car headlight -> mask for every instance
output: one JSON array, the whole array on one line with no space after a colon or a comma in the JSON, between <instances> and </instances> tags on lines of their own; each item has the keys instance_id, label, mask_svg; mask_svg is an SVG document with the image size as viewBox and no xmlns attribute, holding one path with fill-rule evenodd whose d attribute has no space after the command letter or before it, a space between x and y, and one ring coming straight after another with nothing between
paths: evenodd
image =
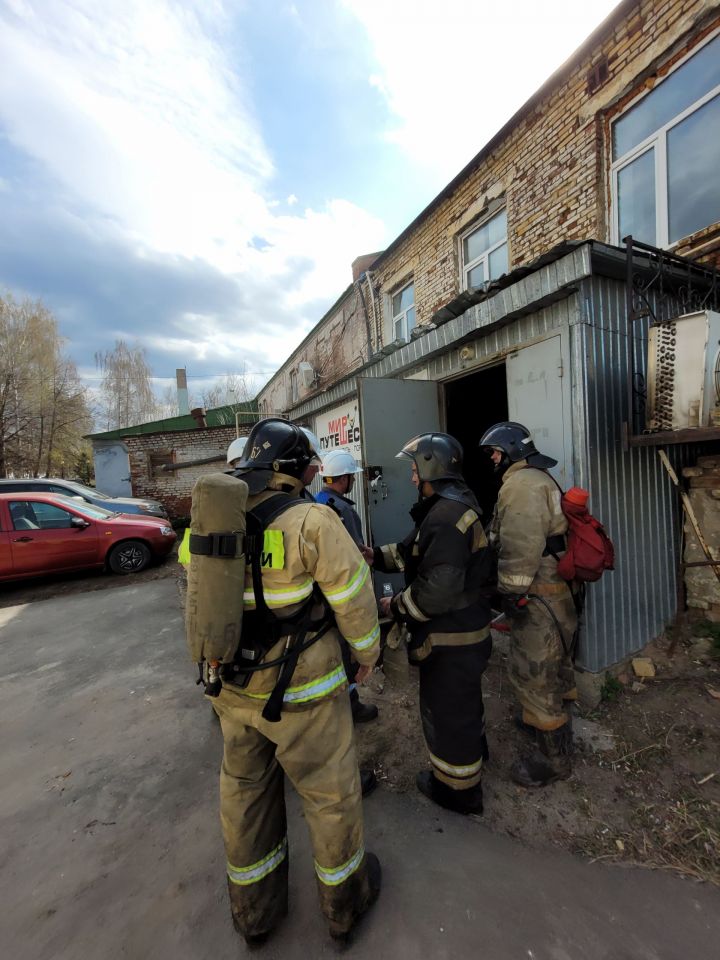
<instances>
[{"instance_id":1,"label":"car headlight","mask_svg":"<svg viewBox=\"0 0 720 960\"><path fill-rule=\"evenodd\" d=\"M161 535L166 536L170 536L174 534L173 528L169 526L164 526L160 528Z\"/></svg>"}]
</instances>

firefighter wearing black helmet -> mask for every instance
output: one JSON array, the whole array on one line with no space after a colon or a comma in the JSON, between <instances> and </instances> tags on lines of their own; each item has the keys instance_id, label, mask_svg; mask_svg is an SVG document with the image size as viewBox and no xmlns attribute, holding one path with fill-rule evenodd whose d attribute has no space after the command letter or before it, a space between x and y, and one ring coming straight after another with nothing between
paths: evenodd
<instances>
[{"instance_id":1,"label":"firefighter wearing black helmet","mask_svg":"<svg viewBox=\"0 0 720 960\"><path fill-rule=\"evenodd\" d=\"M283 492L289 501L278 515L269 514L267 530L278 550L262 561L260 603L250 567L246 577L240 656L247 626L264 602L277 620L291 622L305 607L324 631L319 639L301 652L282 693L282 711L274 723L265 718L266 705L277 692L282 666L256 670L243 686L240 661L223 669L223 687L214 704L223 728L224 752L220 782L221 819L226 851L231 910L236 927L250 945L264 941L287 912L288 854L284 792L285 773L299 793L310 832L320 904L332 936L342 940L379 895L381 870L376 856L364 850L362 804L346 676L338 643L342 634L360 665L359 678L364 680L378 657L380 632L369 567L333 510L299 496L318 458L303 430L281 418L268 418L253 427L234 473L249 485L248 517ZM292 630L267 650L263 660L274 661L288 650Z\"/></svg>"},{"instance_id":2,"label":"firefighter wearing black helmet","mask_svg":"<svg viewBox=\"0 0 720 960\"><path fill-rule=\"evenodd\" d=\"M421 717L432 769L420 772L415 780L419 790L439 805L461 813L483 813L481 767L487 758L481 680L491 654L490 609L481 592L489 571L490 553L480 517L480 507L462 477L463 450L458 442L448 434L428 433L410 440L396 456L412 461L412 477L420 497L410 513L415 525L403 542L376 548L372 557L376 568L389 572L404 571L406 589L382 602L386 613L409 628L409 660L419 667Z\"/></svg>"},{"instance_id":3,"label":"firefighter wearing black helmet","mask_svg":"<svg viewBox=\"0 0 720 960\"><path fill-rule=\"evenodd\" d=\"M498 501L489 530L490 543L498 550L498 587L511 628L509 674L519 702L516 724L535 739L534 749L517 760L511 768L512 779L526 787L542 786L571 774L572 731L569 702L577 697L571 653L578 618L570 586L557 574L557 559L565 550L568 523L561 509L561 491L547 470L558 462L538 452L527 428L516 422L501 422L488 429L479 443L491 455L497 471L503 474Z\"/></svg>"}]
</instances>

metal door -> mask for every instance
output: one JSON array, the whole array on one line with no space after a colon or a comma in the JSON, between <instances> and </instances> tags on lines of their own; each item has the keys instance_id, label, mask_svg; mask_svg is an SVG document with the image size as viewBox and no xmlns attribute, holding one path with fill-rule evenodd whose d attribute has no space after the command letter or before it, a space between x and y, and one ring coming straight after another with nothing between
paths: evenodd
<instances>
[{"instance_id":1,"label":"metal door","mask_svg":"<svg viewBox=\"0 0 720 960\"><path fill-rule=\"evenodd\" d=\"M420 433L441 430L437 383L430 381L360 378L357 383L360 402L363 457L367 478L367 513L373 543L377 545L398 542L410 531L412 523L408 513L417 498L417 492L410 479L410 461L396 458L396 454L408 440ZM391 582L395 591L403 586L401 578L377 575L376 588L379 594L385 582Z\"/></svg>"},{"instance_id":2,"label":"metal door","mask_svg":"<svg viewBox=\"0 0 720 960\"><path fill-rule=\"evenodd\" d=\"M131 482L129 458L127 447L121 440L102 444L96 442L93 452L95 469L95 483L97 490L114 497L131 497L133 494Z\"/></svg>"},{"instance_id":3,"label":"metal door","mask_svg":"<svg viewBox=\"0 0 720 960\"><path fill-rule=\"evenodd\" d=\"M564 489L572 485L572 456L569 393L569 365L565 360L566 351L560 334L523 348L508 356L506 365L509 419L525 425L531 432L538 450L558 460L558 466L550 471Z\"/></svg>"}]
</instances>

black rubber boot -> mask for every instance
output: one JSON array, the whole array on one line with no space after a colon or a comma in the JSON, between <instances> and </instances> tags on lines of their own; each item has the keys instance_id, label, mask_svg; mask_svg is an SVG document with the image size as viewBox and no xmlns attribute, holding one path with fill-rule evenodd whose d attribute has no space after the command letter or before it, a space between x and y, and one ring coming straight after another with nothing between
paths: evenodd
<instances>
[{"instance_id":1,"label":"black rubber boot","mask_svg":"<svg viewBox=\"0 0 720 960\"><path fill-rule=\"evenodd\" d=\"M561 779L566 779L571 775L572 735L572 726L569 722L554 731L537 730L538 749L531 755L520 759L514 763L511 769L511 779L520 785L529 788L541 787Z\"/></svg>"},{"instance_id":2,"label":"black rubber boot","mask_svg":"<svg viewBox=\"0 0 720 960\"><path fill-rule=\"evenodd\" d=\"M261 948L267 941L271 935L272 931L260 934L252 935L244 935L244 941L249 950L255 950Z\"/></svg>"},{"instance_id":3,"label":"black rubber boot","mask_svg":"<svg viewBox=\"0 0 720 960\"><path fill-rule=\"evenodd\" d=\"M330 935L337 950L341 952L350 944L352 934L359 920L367 913L377 900L381 891L382 881L382 870L378 858L374 853L366 852L365 857L367 876L367 895L364 904L357 910L351 928L345 931L340 931L331 922L329 926Z\"/></svg>"},{"instance_id":4,"label":"black rubber boot","mask_svg":"<svg viewBox=\"0 0 720 960\"><path fill-rule=\"evenodd\" d=\"M377 786L377 781L375 773L372 769L360 769L361 792L363 797L367 796L374 791Z\"/></svg>"},{"instance_id":5,"label":"black rubber boot","mask_svg":"<svg viewBox=\"0 0 720 960\"><path fill-rule=\"evenodd\" d=\"M516 727L522 732L530 736L534 739L537 732L537 728L527 723L523 720L523 710L522 706L518 704L515 708L513 714L513 721Z\"/></svg>"},{"instance_id":6,"label":"black rubber boot","mask_svg":"<svg viewBox=\"0 0 720 960\"><path fill-rule=\"evenodd\" d=\"M483 810L483 800L481 783L465 791L457 791L452 789L438 780L430 770L420 771L416 776L416 785L419 791L433 802L446 809L465 815L473 814L482 816Z\"/></svg>"},{"instance_id":7,"label":"black rubber boot","mask_svg":"<svg viewBox=\"0 0 720 960\"><path fill-rule=\"evenodd\" d=\"M365 704L360 701L357 689L350 690L350 698L352 713L353 723L358 724L372 721L378 717L378 708L373 704Z\"/></svg>"}]
</instances>

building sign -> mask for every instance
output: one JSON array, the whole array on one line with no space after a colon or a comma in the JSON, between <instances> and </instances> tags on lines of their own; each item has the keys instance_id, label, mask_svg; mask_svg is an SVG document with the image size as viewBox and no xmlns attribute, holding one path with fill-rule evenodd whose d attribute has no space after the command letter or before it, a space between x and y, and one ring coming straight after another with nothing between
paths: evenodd
<instances>
[{"instance_id":1,"label":"building sign","mask_svg":"<svg viewBox=\"0 0 720 960\"><path fill-rule=\"evenodd\" d=\"M361 437L359 407L357 399L351 399L342 405L319 415L316 420L316 431L320 443L321 453L325 454L333 450L344 450L352 454L358 462L362 463Z\"/></svg>"}]
</instances>

